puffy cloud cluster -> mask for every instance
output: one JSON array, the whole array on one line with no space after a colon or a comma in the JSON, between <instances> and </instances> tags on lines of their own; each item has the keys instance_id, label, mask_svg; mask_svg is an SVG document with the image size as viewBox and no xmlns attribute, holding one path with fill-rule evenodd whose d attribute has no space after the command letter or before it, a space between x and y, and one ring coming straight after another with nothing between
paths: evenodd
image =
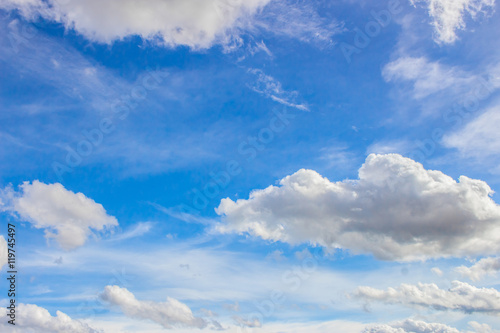
<instances>
[{"instance_id":1,"label":"puffy cloud cluster","mask_svg":"<svg viewBox=\"0 0 500 333\"><path fill-rule=\"evenodd\" d=\"M462 266L456 268L456 271L462 275L474 281L478 281L487 275L493 275L500 271L500 258L496 257L491 257L489 258L484 258L480 260L470 267Z\"/></svg>"},{"instance_id":2,"label":"puffy cloud cluster","mask_svg":"<svg viewBox=\"0 0 500 333\"><path fill-rule=\"evenodd\" d=\"M206 327L208 323L203 318L195 317L189 307L175 299L171 298L167 298L166 302L139 301L128 289L117 286L106 286L99 298L111 304L119 307L126 316L141 319L147 319L155 322L166 328L179 327L183 327L202 328Z\"/></svg>"},{"instance_id":3,"label":"puffy cloud cluster","mask_svg":"<svg viewBox=\"0 0 500 333\"><path fill-rule=\"evenodd\" d=\"M0 324L0 328L4 328L6 332L10 332L15 333L19 332L28 333L65 333L69 332L76 333L98 333L102 331L97 330L78 320L73 319L64 313L57 310L55 317L51 316L49 312L44 308L31 304L19 304L16 310L15 326L7 323L7 309L3 307L0 310L0 314L3 319Z\"/></svg>"},{"instance_id":4,"label":"puffy cloud cluster","mask_svg":"<svg viewBox=\"0 0 500 333\"><path fill-rule=\"evenodd\" d=\"M396 154L380 155L370 154L359 171L359 179L332 182L311 170L301 170L280 180L279 185L253 191L248 199L240 199L235 202L228 198L222 200L216 211L220 215L224 215L222 223L216 226L218 231L224 233L249 233L267 240L280 241L296 244L306 242L332 248L339 247L349 249L356 253L371 253L380 259L391 260L410 260L451 256L472 256L497 253L500 249L500 207L490 197L492 190L485 182L461 176L458 182L439 171L427 170L419 163Z\"/></svg>"},{"instance_id":5,"label":"puffy cloud cluster","mask_svg":"<svg viewBox=\"0 0 500 333\"><path fill-rule=\"evenodd\" d=\"M424 284L420 283L416 285L403 284L396 288L389 288L386 290L382 290L370 287L358 287L351 295L368 301L377 301L389 304L400 304L413 307L423 307L432 308L438 310L445 310L460 311L466 313L472 313L477 312L496 315L500 315L500 292L492 288L479 288L460 281L453 281L451 288L447 290L441 289L435 284Z\"/></svg>"},{"instance_id":6,"label":"puffy cloud cluster","mask_svg":"<svg viewBox=\"0 0 500 333\"><path fill-rule=\"evenodd\" d=\"M0 195L5 203L0 209L17 213L21 219L30 222L35 228L45 229L46 237L55 239L63 249L69 250L83 245L94 230L100 231L106 228L118 225L116 218L108 215L102 205L80 193L75 193L66 189L60 183L46 184L38 181L32 183L26 182L20 185L20 191L16 192L10 188L3 190Z\"/></svg>"},{"instance_id":7,"label":"puffy cloud cluster","mask_svg":"<svg viewBox=\"0 0 500 333\"><path fill-rule=\"evenodd\" d=\"M465 29L466 25L465 20L466 14L469 14L474 20L479 13L485 13L493 9L495 4L495 0L410 0L414 3L419 2L425 2L428 7L429 14L432 19L432 24L435 30L435 41L440 44L449 44L454 42L458 39L456 31Z\"/></svg>"},{"instance_id":8,"label":"puffy cloud cluster","mask_svg":"<svg viewBox=\"0 0 500 333\"><path fill-rule=\"evenodd\" d=\"M227 38L226 32L239 24L243 24L242 20L251 16L267 4L270 0L151 0L145 1L123 0L88 0L84 1L74 0L0 0L0 7L8 10L19 9L24 16L32 18L40 15L45 18L59 22L81 34L90 40L107 43L134 35L138 35L145 39L173 46L184 45L194 48L206 48L218 41Z\"/></svg>"}]
</instances>

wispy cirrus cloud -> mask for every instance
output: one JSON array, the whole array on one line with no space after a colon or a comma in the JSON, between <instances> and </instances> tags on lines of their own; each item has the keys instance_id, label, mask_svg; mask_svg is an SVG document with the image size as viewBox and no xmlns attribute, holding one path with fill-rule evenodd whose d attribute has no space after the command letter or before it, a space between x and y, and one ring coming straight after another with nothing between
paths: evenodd
<instances>
[{"instance_id":1,"label":"wispy cirrus cloud","mask_svg":"<svg viewBox=\"0 0 500 333\"><path fill-rule=\"evenodd\" d=\"M499 157L500 147L500 134L497 127L500 126L500 105L495 105L474 119L469 122L462 128L447 134L443 138L443 144L447 147L457 149L463 155L467 157L473 157L482 160L489 157Z\"/></svg>"},{"instance_id":2,"label":"wispy cirrus cloud","mask_svg":"<svg viewBox=\"0 0 500 333\"><path fill-rule=\"evenodd\" d=\"M477 79L476 75L465 72L459 69L436 61L432 61L425 57L417 57L403 56L383 66L382 75L386 82L413 82L413 95L415 99L421 99L444 90L451 89L460 91L469 86Z\"/></svg>"},{"instance_id":3,"label":"wispy cirrus cloud","mask_svg":"<svg viewBox=\"0 0 500 333\"><path fill-rule=\"evenodd\" d=\"M153 228L154 224L153 222L139 222L124 232L118 234L109 240L112 241L121 241L130 239L142 236L146 234Z\"/></svg>"},{"instance_id":4,"label":"wispy cirrus cloud","mask_svg":"<svg viewBox=\"0 0 500 333\"><path fill-rule=\"evenodd\" d=\"M277 102L286 106L292 107L304 111L310 111L309 107L305 103L301 103L297 102L299 95L297 91L286 91L282 86L281 82L269 75L265 74L262 70L252 68L247 71L256 77L255 81L248 85L250 89L271 99Z\"/></svg>"}]
</instances>

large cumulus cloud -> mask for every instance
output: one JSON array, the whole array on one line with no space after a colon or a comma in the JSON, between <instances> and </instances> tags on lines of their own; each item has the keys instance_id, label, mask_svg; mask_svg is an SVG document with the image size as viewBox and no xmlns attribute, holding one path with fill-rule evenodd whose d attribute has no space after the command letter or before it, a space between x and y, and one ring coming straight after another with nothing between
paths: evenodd
<instances>
[{"instance_id":1,"label":"large cumulus cloud","mask_svg":"<svg viewBox=\"0 0 500 333\"><path fill-rule=\"evenodd\" d=\"M62 23L68 28L72 28L90 40L107 43L134 35L138 35L145 39L173 46L184 45L196 48L209 48L213 43L225 38L227 30L234 28L241 19L252 16L259 9L267 4L269 0L154 0L143 1L125 0L51 0L47 1L37 0L0 0L0 8L9 9L18 9L26 17L30 18L39 16Z\"/></svg>"},{"instance_id":2,"label":"large cumulus cloud","mask_svg":"<svg viewBox=\"0 0 500 333\"><path fill-rule=\"evenodd\" d=\"M267 239L295 244L308 242L332 248L339 247L349 249L356 253L371 253L380 259L391 260L410 260L451 256L473 256L500 252L500 207L489 197L493 192L485 182L461 176L458 182L439 171L427 170L419 163L396 154L379 155L371 154L359 171L359 179L332 182L314 171L303 169L282 179L277 186L270 186L266 189L253 191L248 199L232 200L228 198L222 200L216 211L223 216L223 222L215 228L221 233L247 233Z\"/></svg>"}]
</instances>

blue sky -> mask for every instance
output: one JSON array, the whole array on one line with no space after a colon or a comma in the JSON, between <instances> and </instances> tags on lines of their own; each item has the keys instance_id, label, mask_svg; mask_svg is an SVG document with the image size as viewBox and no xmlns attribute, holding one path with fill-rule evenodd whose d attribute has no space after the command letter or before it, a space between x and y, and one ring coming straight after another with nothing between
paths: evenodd
<instances>
[{"instance_id":1,"label":"blue sky","mask_svg":"<svg viewBox=\"0 0 500 333\"><path fill-rule=\"evenodd\" d=\"M148 1L4 0L0 2L0 89L0 248L2 277L7 275L7 223L15 223L18 273L17 326L9 325L4 314L0 327L7 332L184 332L222 330L229 332L357 332L361 333L500 332L500 211L499 198L500 126L500 23L496 0L283 1L273 0L154 0ZM2 307L10 301L5 291L0 297ZM8 290L4 277L1 290Z\"/></svg>"}]
</instances>

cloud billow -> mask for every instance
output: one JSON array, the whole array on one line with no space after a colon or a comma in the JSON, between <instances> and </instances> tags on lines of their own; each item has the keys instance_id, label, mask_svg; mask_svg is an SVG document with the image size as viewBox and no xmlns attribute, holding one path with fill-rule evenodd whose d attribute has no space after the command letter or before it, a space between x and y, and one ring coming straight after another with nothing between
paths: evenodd
<instances>
[{"instance_id":1,"label":"cloud billow","mask_svg":"<svg viewBox=\"0 0 500 333\"><path fill-rule=\"evenodd\" d=\"M359 179L331 182L314 171L303 169L282 179L279 185L253 191L248 200L240 199L235 202L228 198L222 200L216 211L224 220L216 228L221 233L248 233L266 239L294 244L307 243L333 248L350 249L354 254L370 253L380 259L405 261L454 256L474 256L497 253L500 249L500 207L489 197L493 192L485 182L461 176L458 182L440 171L426 170L421 164L397 154L377 155L371 154L359 171Z\"/></svg>"},{"instance_id":2,"label":"cloud billow","mask_svg":"<svg viewBox=\"0 0 500 333\"><path fill-rule=\"evenodd\" d=\"M107 214L102 205L87 197L82 193L75 193L66 189L61 183L46 184L36 180L31 183L26 181L20 187L20 191L16 192L10 187L0 191L0 211L5 211L16 214L21 220L29 222L37 229L44 229L47 238L54 238L63 249L70 250L84 245L93 230L100 231L119 225L116 218Z\"/></svg>"}]
</instances>

